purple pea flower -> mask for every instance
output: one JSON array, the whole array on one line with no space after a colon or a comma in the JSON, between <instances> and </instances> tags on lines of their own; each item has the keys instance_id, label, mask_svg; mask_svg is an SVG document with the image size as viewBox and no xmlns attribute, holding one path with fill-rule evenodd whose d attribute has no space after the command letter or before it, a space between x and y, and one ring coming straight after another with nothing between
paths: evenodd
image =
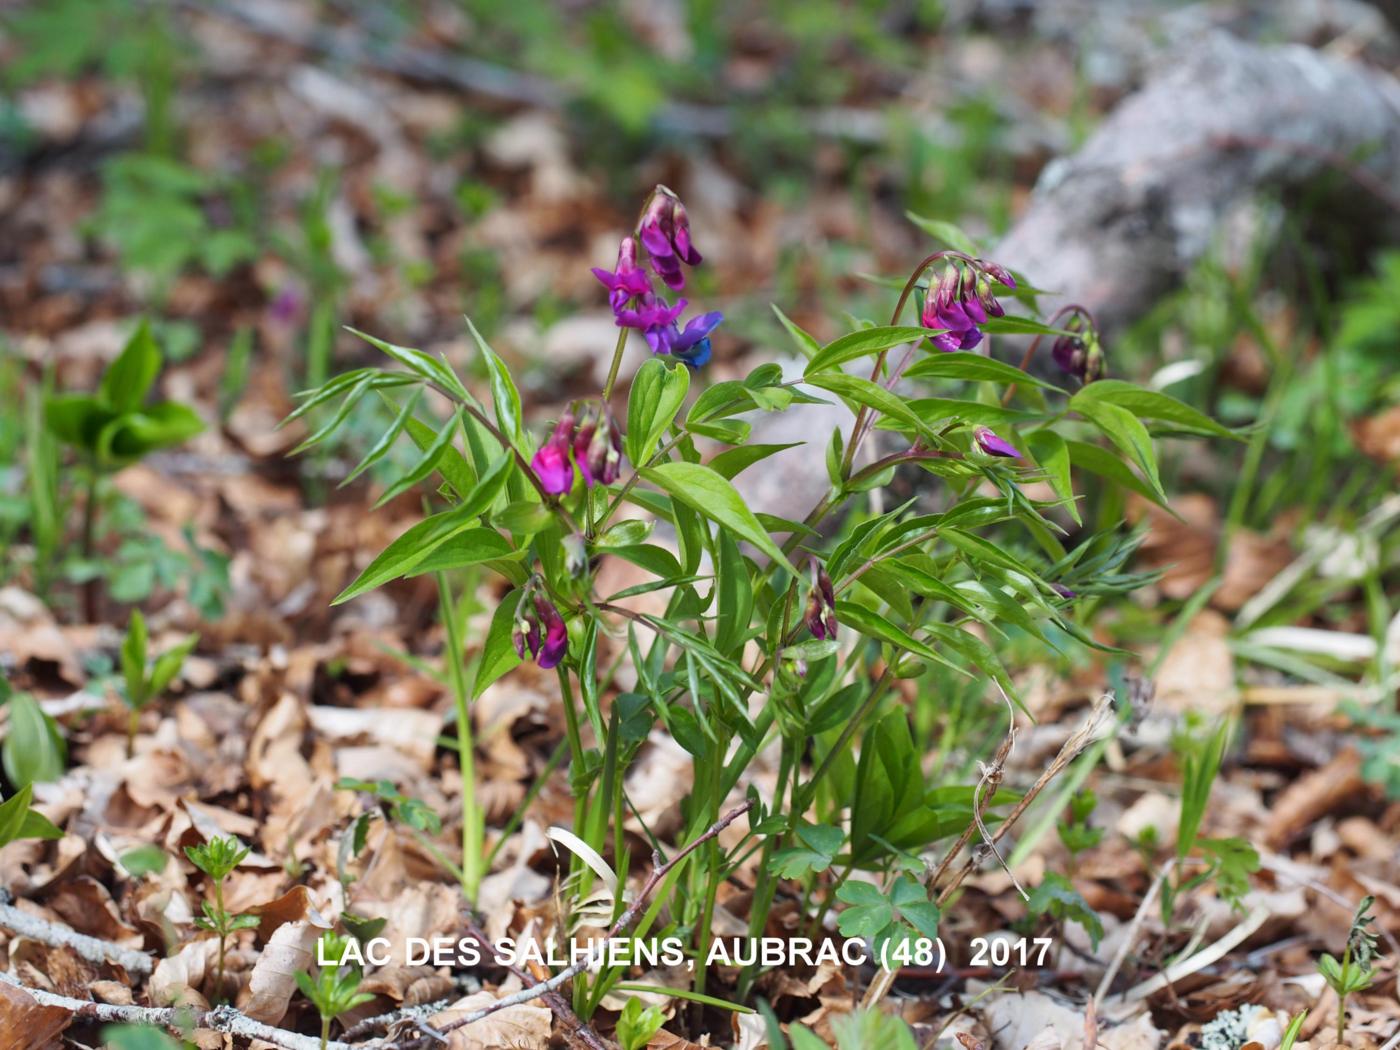
<instances>
[{"instance_id":1,"label":"purple pea flower","mask_svg":"<svg viewBox=\"0 0 1400 1050\"><path fill-rule=\"evenodd\" d=\"M1058 583L1051 582L1050 587L1062 598L1068 600L1077 597L1077 592L1065 586Z\"/></svg>"},{"instance_id":2,"label":"purple pea flower","mask_svg":"<svg viewBox=\"0 0 1400 1050\"><path fill-rule=\"evenodd\" d=\"M681 299L673 306L668 304L665 299L647 292L636 299L632 306L613 309L618 327L634 328L643 331L654 352L667 352L659 348L660 333L672 326L688 304L687 300Z\"/></svg>"},{"instance_id":3,"label":"purple pea flower","mask_svg":"<svg viewBox=\"0 0 1400 1050\"><path fill-rule=\"evenodd\" d=\"M1007 458L1020 458L1020 454L1014 446L997 435L987 427L979 426L974 429L974 439L979 448L988 455Z\"/></svg>"},{"instance_id":4,"label":"purple pea flower","mask_svg":"<svg viewBox=\"0 0 1400 1050\"><path fill-rule=\"evenodd\" d=\"M658 186L650 199L639 226L639 236L648 253L653 270L670 289L679 290L685 286L681 263L696 267L703 259L691 242L688 218L685 208L673 192L663 186Z\"/></svg>"},{"instance_id":5,"label":"purple pea flower","mask_svg":"<svg viewBox=\"0 0 1400 1050\"><path fill-rule=\"evenodd\" d=\"M651 294L651 282L647 272L637 264L637 242L631 235L622 240L619 247L616 269L612 271L594 267L591 271L595 276L609 291L609 301L615 312L621 310L631 299Z\"/></svg>"},{"instance_id":6,"label":"purple pea flower","mask_svg":"<svg viewBox=\"0 0 1400 1050\"><path fill-rule=\"evenodd\" d=\"M512 635L512 641L518 656L524 660L527 650L542 670L555 667L567 652L567 628L559 611L542 592L537 577L529 584L517 607Z\"/></svg>"},{"instance_id":7,"label":"purple pea flower","mask_svg":"<svg viewBox=\"0 0 1400 1050\"><path fill-rule=\"evenodd\" d=\"M811 574L811 586L809 590L805 615L805 622L814 637L820 640L835 640L838 628L838 622L835 615L835 597L833 585L825 570L813 559L810 564Z\"/></svg>"},{"instance_id":8,"label":"purple pea flower","mask_svg":"<svg viewBox=\"0 0 1400 1050\"><path fill-rule=\"evenodd\" d=\"M689 319L682 329L673 323L667 328L658 331L656 342L651 343L655 352L673 355L693 369L701 368L710 360L712 349L709 336L723 320L722 312L715 311ZM651 342L650 333L647 339Z\"/></svg>"},{"instance_id":9,"label":"purple pea flower","mask_svg":"<svg viewBox=\"0 0 1400 1050\"><path fill-rule=\"evenodd\" d=\"M570 459L570 447L575 427L575 417L571 410L566 410L561 416L551 436L532 458L531 466L545 492L556 495L568 492L573 485L573 469Z\"/></svg>"}]
</instances>

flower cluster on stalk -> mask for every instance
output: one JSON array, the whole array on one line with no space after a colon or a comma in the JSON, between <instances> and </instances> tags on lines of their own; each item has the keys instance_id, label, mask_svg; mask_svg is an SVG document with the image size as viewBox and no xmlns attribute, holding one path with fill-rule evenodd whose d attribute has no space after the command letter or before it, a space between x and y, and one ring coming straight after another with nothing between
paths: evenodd
<instances>
[{"instance_id":1,"label":"flower cluster on stalk","mask_svg":"<svg viewBox=\"0 0 1400 1050\"><path fill-rule=\"evenodd\" d=\"M566 493L573 488L575 464L586 487L615 482L621 473L622 449L622 435L610 408L600 401L584 404L579 416L572 405L562 414L549 438L534 455L531 465L545 492L554 495Z\"/></svg>"},{"instance_id":2,"label":"flower cluster on stalk","mask_svg":"<svg viewBox=\"0 0 1400 1050\"><path fill-rule=\"evenodd\" d=\"M1014 290L1017 284L1010 272L998 264L978 259L964 258L949 263L938 283L930 288L923 305L921 320L923 327L942 330L930 338L937 348L944 351L969 350L980 344L983 334L981 328L990 318L1004 316L1004 310L993 292L994 284Z\"/></svg>"},{"instance_id":3,"label":"flower cluster on stalk","mask_svg":"<svg viewBox=\"0 0 1400 1050\"><path fill-rule=\"evenodd\" d=\"M679 320L689 302L682 297L673 304L652 289L652 273L670 290L679 292L684 286L684 266L697 267L703 259L691 241L688 214L678 197L666 187L658 185L647 202L635 235L622 239L614 271L594 267L592 271L607 290L617 326L641 331L653 353L675 356L694 369L707 363L711 355L710 335L723 319L721 312L709 312L689 319L682 327ZM639 244L646 251L651 273L639 263Z\"/></svg>"}]
</instances>

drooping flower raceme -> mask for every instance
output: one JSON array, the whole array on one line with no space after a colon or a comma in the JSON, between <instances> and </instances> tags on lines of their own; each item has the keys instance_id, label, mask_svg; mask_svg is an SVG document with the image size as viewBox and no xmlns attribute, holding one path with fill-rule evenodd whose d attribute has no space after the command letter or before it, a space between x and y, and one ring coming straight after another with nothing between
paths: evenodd
<instances>
[{"instance_id":1,"label":"drooping flower raceme","mask_svg":"<svg viewBox=\"0 0 1400 1050\"><path fill-rule=\"evenodd\" d=\"M653 353L674 355L694 369L705 365L711 354L710 335L724 317L715 311L691 319L682 327L678 321L689 302L679 298L674 305L653 291L650 276L638 261L638 238L646 250L652 269L672 291L681 289L685 283L680 264L698 265L702 258L690 240L689 221L683 205L672 191L659 185L650 197L639 225L637 237L627 237L620 243L615 271L595 268L591 271L607 289L617 326L641 331Z\"/></svg>"},{"instance_id":2,"label":"drooping flower raceme","mask_svg":"<svg viewBox=\"0 0 1400 1050\"><path fill-rule=\"evenodd\" d=\"M969 260L948 265L937 285L930 288L921 313L921 324L927 328L944 330L930 339L937 348L944 351L969 350L980 344L983 334L981 328L989 318L1003 316L1004 310L993 293L993 285L998 284L1009 289L1015 289L1015 281L1011 274L998 264L977 260Z\"/></svg>"},{"instance_id":3,"label":"drooping flower raceme","mask_svg":"<svg viewBox=\"0 0 1400 1050\"><path fill-rule=\"evenodd\" d=\"M567 629L561 614L545 594L538 576L532 578L521 597L515 613L512 640L517 655L524 659L527 651L542 669L554 668L567 652Z\"/></svg>"}]
</instances>

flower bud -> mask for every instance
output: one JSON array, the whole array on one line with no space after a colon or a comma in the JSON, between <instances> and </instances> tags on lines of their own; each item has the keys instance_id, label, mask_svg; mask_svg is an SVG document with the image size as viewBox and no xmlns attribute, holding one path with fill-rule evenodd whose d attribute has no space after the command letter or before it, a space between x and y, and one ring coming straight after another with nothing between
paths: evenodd
<instances>
[{"instance_id":1,"label":"flower bud","mask_svg":"<svg viewBox=\"0 0 1400 1050\"><path fill-rule=\"evenodd\" d=\"M536 575L527 585L516 608L512 638L517 655L524 659L527 651L542 669L552 668L560 662L567 651L567 629L560 613L543 592L542 583Z\"/></svg>"},{"instance_id":2,"label":"flower bud","mask_svg":"<svg viewBox=\"0 0 1400 1050\"><path fill-rule=\"evenodd\" d=\"M811 580L805 615L805 621L813 636L820 640L833 640L837 637L838 622L835 615L835 596L832 583L824 568L814 559L810 562Z\"/></svg>"},{"instance_id":3,"label":"flower bud","mask_svg":"<svg viewBox=\"0 0 1400 1050\"><path fill-rule=\"evenodd\" d=\"M1020 454L1013 445L1001 438L988 428L980 426L974 429L974 439L978 447L986 454L999 457L1010 458L1020 458Z\"/></svg>"}]
</instances>

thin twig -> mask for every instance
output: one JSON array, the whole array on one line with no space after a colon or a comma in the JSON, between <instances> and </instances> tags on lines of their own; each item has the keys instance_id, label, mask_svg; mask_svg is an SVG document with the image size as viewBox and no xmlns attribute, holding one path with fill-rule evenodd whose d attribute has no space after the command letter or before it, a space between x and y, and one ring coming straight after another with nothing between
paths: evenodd
<instances>
[{"instance_id":1,"label":"thin twig","mask_svg":"<svg viewBox=\"0 0 1400 1050\"><path fill-rule=\"evenodd\" d=\"M733 822L752 808L753 800L748 800L726 814L706 831L683 848L668 861L663 862L659 851L653 852L653 869L631 903L607 931L601 948L591 950L583 961L571 965L553 977L463 1016L439 1030L445 1034L481 1020L503 1009L532 1001L556 990L601 960L607 944L627 931L638 919L651 894L668 874L698 848L716 837Z\"/></svg>"},{"instance_id":2,"label":"thin twig","mask_svg":"<svg viewBox=\"0 0 1400 1050\"><path fill-rule=\"evenodd\" d=\"M1064 770L1092 739L1112 705L1112 695L1105 692L1096 703L1083 724L1067 740L1052 762L991 835L992 842L1000 840L1014 825L1049 783ZM978 857L969 858L938 897L937 904L944 905L977 864ZM946 866L946 862L936 874L940 875Z\"/></svg>"},{"instance_id":3,"label":"thin twig","mask_svg":"<svg viewBox=\"0 0 1400 1050\"><path fill-rule=\"evenodd\" d=\"M1121 941L1113 959L1103 975L1091 1002L1095 1007L1102 1004L1113 981L1130 951L1152 905L1170 872L1176 864L1176 858L1172 858L1163 867L1150 886Z\"/></svg>"},{"instance_id":4,"label":"thin twig","mask_svg":"<svg viewBox=\"0 0 1400 1050\"><path fill-rule=\"evenodd\" d=\"M389 1012L364 1019L346 1029L342 1034L342 1040L349 1042L368 1036L384 1034L397 1025L406 1022L413 1022L420 1025L433 1015L441 1012L451 1004L453 998L444 998L432 1002L406 1006Z\"/></svg>"},{"instance_id":5,"label":"thin twig","mask_svg":"<svg viewBox=\"0 0 1400 1050\"><path fill-rule=\"evenodd\" d=\"M250 1039L262 1040L287 1050L322 1050L321 1038L288 1031L253 1020L231 1006L224 1005L201 1013L187 1008L162 1008L116 1005L77 999L26 986L6 973L0 972L0 980L22 990L40 1005L69 1010L75 1019L100 1022L144 1024L176 1030L188 1027L202 1028ZM367 1044L356 1047L344 1042L332 1040L325 1044L325 1050L366 1050Z\"/></svg>"},{"instance_id":6,"label":"thin twig","mask_svg":"<svg viewBox=\"0 0 1400 1050\"><path fill-rule=\"evenodd\" d=\"M22 936L53 947L67 947L89 962L114 964L134 974L149 975L155 966L148 954L80 933L65 925L47 920L24 911L8 903L9 894L0 889L0 926Z\"/></svg>"},{"instance_id":7,"label":"thin twig","mask_svg":"<svg viewBox=\"0 0 1400 1050\"><path fill-rule=\"evenodd\" d=\"M1145 998L1185 977L1200 971L1216 962L1258 930L1270 916L1269 910L1257 906L1231 931L1205 949L1173 965L1163 972L1125 992L1115 1002L1123 1004L1129 1004Z\"/></svg>"}]
</instances>

